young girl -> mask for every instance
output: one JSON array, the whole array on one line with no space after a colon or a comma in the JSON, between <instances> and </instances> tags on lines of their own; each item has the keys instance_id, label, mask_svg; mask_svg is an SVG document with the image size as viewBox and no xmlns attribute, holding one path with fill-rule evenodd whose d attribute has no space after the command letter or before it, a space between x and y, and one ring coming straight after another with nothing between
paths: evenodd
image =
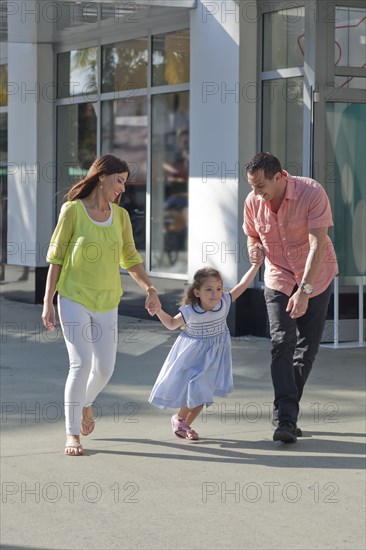
<instances>
[{"instance_id":1,"label":"young girl","mask_svg":"<svg viewBox=\"0 0 366 550\"><path fill-rule=\"evenodd\" d=\"M193 282L182 301L180 312L173 318L161 309L156 313L161 322L170 330L182 327L181 333L172 348L162 368L149 397L149 402L160 408L179 408L178 412L171 417L172 430L177 437L190 440L198 440L200 436L190 427L205 405L213 403L213 395L224 397L233 390L231 342L226 320L231 304L244 292L255 278L260 265L253 265L234 288L229 292L223 292L223 279L217 270L209 268L200 269L195 273Z\"/></svg>"}]
</instances>

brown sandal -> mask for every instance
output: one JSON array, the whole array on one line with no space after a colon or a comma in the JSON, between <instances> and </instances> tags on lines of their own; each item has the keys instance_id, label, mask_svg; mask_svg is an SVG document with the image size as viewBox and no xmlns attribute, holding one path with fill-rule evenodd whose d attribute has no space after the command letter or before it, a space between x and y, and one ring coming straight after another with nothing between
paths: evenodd
<instances>
[{"instance_id":1,"label":"brown sandal","mask_svg":"<svg viewBox=\"0 0 366 550\"><path fill-rule=\"evenodd\" d=\"M92 433L95 427L95 423L94 418L90 418L88 419L82 419L81 421L80 432L83 436L87 436L91 433Z\"/></svg>"},{"instance_id":2,"label":"brown sandal","mask_svg":"<svg viewBox=\"0 0 366 550\"><path fill-rule=\"evenodd\" d=\"M68 456L80 456L84 455L84 452L81 444L80 443L76 445L66 445L65 447L64 454ZM76 449L77 451L76 453L72 452L67 452L66 453L67 449Z\"/></svg>"},{"instance_id":3,"label":"brown sandal","mask_svg":"<svg viewBox=\"0 0 366 550\"><path fill-rule=\"evenodd\" d=\"M80 432L83 436L87 436L92 433L95 427L95 421L93 417L93 415L92 406L84 406L83 408L81 420ZM84 417L84 410L86 414Z\"/></svg>"}]
</instances>

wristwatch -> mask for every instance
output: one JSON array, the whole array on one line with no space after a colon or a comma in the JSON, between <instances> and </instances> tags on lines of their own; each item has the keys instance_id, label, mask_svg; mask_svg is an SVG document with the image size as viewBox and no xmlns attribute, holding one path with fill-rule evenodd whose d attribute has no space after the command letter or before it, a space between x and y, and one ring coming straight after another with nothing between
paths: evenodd
<instances>
[{"instance_id":1,"label":"wristwatch","mask_svg":"<svg viewBox=\"0 0 366 550\"><path fill-rule=\"evenodd\" d=\"M302 282L300 287L303 292L307 295L308 295L312 294L313 290L314 290L312 285L308 283L304 282Z\"/></svg>"}]
</instances>

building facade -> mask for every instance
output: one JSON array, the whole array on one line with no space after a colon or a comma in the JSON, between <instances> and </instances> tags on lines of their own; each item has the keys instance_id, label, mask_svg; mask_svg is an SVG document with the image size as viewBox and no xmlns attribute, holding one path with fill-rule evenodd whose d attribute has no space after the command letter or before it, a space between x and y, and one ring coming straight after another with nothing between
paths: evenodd
<instances>
[{"instance_id":1,"label":"building facade","mask_svg":"<svg viewBox=\"0 0 366 550\"><path fill-rule=\"evenodd\" d=\"M110 151L127 160L131 168L131 177L122 204L130 213L136 243L150 275L162 295L165 308L174 313L177 301L197 269L206 265L219 269L228 288L233 286L249 266L242 229L244 200L250 190L246 180L245 165L258 150L272 151L291 174L312 176L325 187L332 203L335 227L329 231L336 247L341 272L336 284L340 339L355 339L366 274L366 187L365 168L366 77L365 60L366 34L366 10L363 0L266 1L235 0L66 1L1 1L2 48L0 61L1 77L1 230L2 238L1 287L5 298L41 303L47 270L46 256L47 246L68 188L85 174L95 157ZM268 336L263 293L263 275L260 271L254 285L234 304L229 322L233 335ZM145 318L143 295L125 273L121 272L124 291L119 313ZM334 320L332 300L323 341L332 341Z\"/></svg>"}]
</instances>

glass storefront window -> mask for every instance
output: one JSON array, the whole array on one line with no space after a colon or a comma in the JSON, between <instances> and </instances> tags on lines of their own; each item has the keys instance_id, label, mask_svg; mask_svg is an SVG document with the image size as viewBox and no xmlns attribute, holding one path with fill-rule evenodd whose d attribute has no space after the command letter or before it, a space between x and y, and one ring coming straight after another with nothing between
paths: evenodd
<instances>
[{"instance_id":1,"label":"glass storefront window","mask_svg":"<svg viewBox=\"0 0 366 550\"><path fill-rule=\"evenodd\" d=\"M169 85L189 82L190 60L190 32L187 30L153 36L152 43L152 85L155 86Z\"/></svg>"},{"instance_id":2,"label":"glass storefront window","mask_svg":"<svg viewBox=\"0 0 366 550\"><path fill-rule=\"evenodd\" d=\"M304 7L296 7L294 8L264 14L263 23L263 35L264 39L263 48L263 71L268 71L272 70L296 67L302 67L304 64L304 30L305 12Z\"/></svg>"},{"instance_id":3,"label":"glass storefront window","mask_svg":"<svg viewBox=\"0 0 366 550\"><path fill-rule=\"evenodd\" d=\"M147 88L147 75L148 45L147 38L140 38L129 41L107 45L102 47L102 92L108 92L139 89L138 88Z\"/></svg>"},{"instance_id":4,"label":"glass storefront window","mask_svg":"<svg viewBox=\"0 0 366 550\"><path fill-rule=\"evenodd\" d=\"M7 200L8 196L7 189L7 164L8 146L7 141L8 130L7 113L0 113L0 231L1 235L0 252L0 281L4 280L5 273L4 272L4 265L7 261Z\"/></svg>"},{"instance_id":5,"label":"glass storefront window","mask_svg":"<svg viewBox=\"0 0 366 550\"><path fill-rule=\"evenodd\" d=\"M65 195L71 186L80 179L85 176L90 166L96 157L96 146L97 118L94 103L83 103L78 104L59 106L57 109L57 208L58 212L65 199Z\"/></svg>"},{"instance_id":6,"label":"glass storefront window","mask_svg":"<svg viewBox=\"0 0 366 550\"><path fill-rule=\"evenodd\" d=\"M152 160L151 217L151 269L159 272L183 274L187 272L188 194L189 130L189 92L174 93L160 94L152 96L152 142L151 156Z\"/></svg>"},{"instance_id":7,"label":"glass storefront window","mask_svg":"<svg viewBox=\"0 0 366 550\"><path fill-rule=\"evenodd\" d=\"M58 54L57 79L58 98L64 100L57 106L57 210L61 208L70 187L85 175L98 154L113 153L127 161L131 169L131 175L121 202L130 214L136 245L149 269L155 272L186 275L187 268L188 173L190 43L189 29L151 36L152 54L149 58L149 40L147 36ZM185 84L186 91L173 92L175 84ZM151 187L151 204L146 205L148 181ZM165 94L151 86L170 86ZM151 158L150 174L147 173L148 158Z\"/></svg>"},{"instance_id":8,"label":"glass storefront window","mask_svg":"<svg viewBox=\"0 0 366 550\"><path fill-rule=\"evenodd\" d=\"M3 64L0 67L0 107L7 106L8 102L8 68L7 64Z\"/></svg>"},{"instance_id":9,"label":"glass storefront window","mask_svg":"<svg viewBox=\"0 0 366 550\"><path fill-rule=\"evenodd\" d=\"M8 140L7 125L7 113L0 113L0 162L2 163L6 163L7 159L7 151L8 147L7 144Z\"/></svg>"},{"instance_id":10,"label":"glass storefront window","mask_svg":"<svg viewBox=\"0 0 366 550\"><path fill-rule=\"evenodd\" d=\"M342 67L351 67L360 68L365 67L366 44L365 40L366 34L366 9L337 6L336 11L335 42L335 65Z\"/></svg>"},{"instance_id":11,"label":"glass storefront window","mask_svg":"<svg viewBox=\"0 0 366 550\"><path fill-rule=\"evenodd\" d=\"M334 226L335 244L340 273L341 277L366 277L366 190L365 183L366 161L365 153L366 147L365 121L366 117L366 104L362 103L332 102L326 102L327 139L328 163L332 168L329 174L327 184L327 193L331 190L332 206L334 218Z\"/></svg>"},{"instance_id":12,"label":"glass storefront window","mask_svg":"<svg viewBox=\"0 0 366 550\"><path fill-rule=\"evenodd\" d=\"M57 90L59 98L63 98L75 96L82 96L87 100L92 100L91 96L96 94L98 87L97 54L98 47L91 47L58 54L58 64L57 68L58 74L58 83Z\"/></svg>"},{"instance_id":13,"label":"glass storefront window","mask_svg":"<svg viewBox=\"0 0 366 550\"><path fill-rule=\"evenodd\" d=\"M147 101L146 96L141 96L129 101L125 99L102 102L101 118L102 134L101 144L102 154L112 153L127 161L130 168L131 174L126 186L126 191L122 197L121 206L127 209L130 215L136 247L144 259L146 245L145 241L146 225L146 191L147 169L147 146L148 134Z\"/></svg>"},{"instance_id":14,"label":"glass storefront window","mask_svg":"<svg viewBox=\"0 0 366 550\"><path fill-rule=\"evenodd\" d=\"M335 85L336 87L345 88L350 89L348 88L366 90L366 78L355 77L351 76L343 75L345 76L336 76L335 79Z\"/></svg>"},{"instance_id":15,"label":"glass storefront window","mask_svg":"<svg viewBox=\"0 0 366 550\"><path fill-rule=\"evenodd\" d=\"M262 133L262 150L270 152L279 158L281 162L288 171L294 175L300 175L302 171L303 129L303 77L294 77L294 78L270 80L263 82Z\"/></svg>"}]
</instances>

